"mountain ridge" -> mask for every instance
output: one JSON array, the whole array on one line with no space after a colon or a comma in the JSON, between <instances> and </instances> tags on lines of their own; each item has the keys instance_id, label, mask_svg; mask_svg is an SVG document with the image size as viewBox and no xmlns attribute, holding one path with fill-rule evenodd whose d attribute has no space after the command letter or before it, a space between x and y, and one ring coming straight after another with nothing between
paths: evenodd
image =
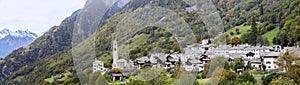
<instances>
[{"instance_id":1,"label":"mountain ridge","mask_svg":"<svg viewBox=\"0 0 300 85\"><path fill-rule=\"evenodd\" d=\"M0 58L4 58L6 56L11 52L14 50L15 50L21 47L29 45L29 44L35 40L38 36L37 34L32 32L28 30L22 30L12 31L8 29L4 29L0 31Z\"/></svg>"},{"instance_id":2,"label":"mountain ridge","mask_svg":"<svg viewBox=\"0 0 300 85\"><path fill-rule=\"evenodd\" d=\"M15 50L3 59L5 61L1 63L0 64L0 81L2 81L8 76L12 73L25 65L29 64L36 61L38 59L40 59L60 52L66 49L70 49L71 47L71 39L73 28L77 14L76 13L72 15L74 17L68 17L63 20L60 26L53 26L53 27L48 30L50 31L43 33L45 34L39 37L29 45L25 47L22 47L16 50ZM62 36L64 37L59 37Z\"/></svg>"},{"instance_id":3,"label":"mountain ridge","mask_svg":"<svg viewBox=\"0 0 300 85\"><path fill-rule=\"evenodd\" d=\"M34 33L27 29L25 30L19 30L13 31L6 28L4 30L3 28L0 32L0 39L5 38L5 36L12 35L10 36L23 37L31 37L36 38L39 36L35 33Z\"/></svg>"}]
</instances>

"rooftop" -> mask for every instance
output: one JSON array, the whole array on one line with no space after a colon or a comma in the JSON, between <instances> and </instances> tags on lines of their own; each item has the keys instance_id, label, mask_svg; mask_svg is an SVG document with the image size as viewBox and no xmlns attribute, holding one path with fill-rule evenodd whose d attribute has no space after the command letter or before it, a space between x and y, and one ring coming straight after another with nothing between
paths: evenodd
<instances>
[{"instance_id":1,"label":"rooftop","mask_svg":"<svg viewBox=\"0 0 300 85\"><path fill-rule=\"evenodd\" d=\"M282 53L280 52L264 52L260 54L261 56L268 57L280 56Z\"/></svg>"},{"instance_id":2,"label":"rooftop","mask_svg":"<svg viewBox=\"0 0 300 85\"><path fill-rule=\"evenodd\" d=\"M104 63L101 61L97 60L92 63Z\"/></svg>"}]
</instances>

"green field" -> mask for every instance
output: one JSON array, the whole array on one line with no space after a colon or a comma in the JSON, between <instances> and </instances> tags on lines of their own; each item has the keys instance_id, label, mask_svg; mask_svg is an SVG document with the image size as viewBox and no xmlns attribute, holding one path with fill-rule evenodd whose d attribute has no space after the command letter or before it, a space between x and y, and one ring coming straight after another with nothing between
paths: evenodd
<instances>
[{"instance_id":1,"label":"green field","mask_svg":"<svg viewBox=\"0 0 300 85\"><path fill-rule=\"evenodd\" d=\"M231 37L229 38L238 37L239 37L244 34L247 33L248 30L251 30L251 26L247 25L246 26L242 25L238 25L240 26L237 26L233 28L232 28L225 33L227 34ZM236 29L239 29L240 30L240 34L238 34L236 33ZM230 32L233 32L234 34L235 35L230 35Z\"/></svg>"},{"instance_id":2,"label":"green field","mask_svg":"<svg viewBox=\"0 0 300 85\"><path fill-rule=\"evenodd\" d=\"M273 39L280 30L278 29L273 29L273 30L268 32L263 35L263 37L269 38L268 39L268 40L270 44L270 46L271 46L275 45L273 43Z\"/></svg>"},{"instance_id":3,"label":"green field","mask_svg":"<svg viewBox=\"0 0 300 85\"><path fill-rule=\"evenodd\" d=\"M226 32L224 32L228 35L229 35L230 38L237 37L242 37L240 36L246 33L250 30L251 30L251 26L247 25L243 26L245 25L240 25L235 27L234 27L229 30ZM273 43L273 39L280 30L277 28L275 29L274 29L270 31L269 31L266 33L262 35L262 36L267 38L270 46L271 46L275 45ZM236 33L236 29L239 29L240 30L240 34L238 34ZM230 34L232 31L233 35ZM262 23L257 23L260 24Z\"/></svg>"}]
</instances>

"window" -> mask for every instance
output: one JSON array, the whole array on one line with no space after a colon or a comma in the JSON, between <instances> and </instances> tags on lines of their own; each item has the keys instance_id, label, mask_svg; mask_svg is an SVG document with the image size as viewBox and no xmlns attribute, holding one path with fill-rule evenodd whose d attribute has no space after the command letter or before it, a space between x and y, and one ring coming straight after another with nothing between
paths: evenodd
<instances>
[{"instance_id":1,"label":"window","mask_svg":"<svg viewBox=\"0 0 300 85\"><path fill-rule=\"evenodd\" d=\"M271 62L269 61L267 61L266 64L271 64Z\"/></svg>"},{"instance_id":2,"label":"window","mask_svg":"<svg viewBox=\"0 0 300 85\"><path fill-rule=\"evenodd\" d=\"M205 48L205 50L209 50L209 48Z\"/></svg>"},{"instance_id":3,"label":"window","mask_svg":"<svg viewBox=\"0 0 300 85\"><path fill-rule=\"evenodd\" d=\"M271 68L271 66L268 66L268 68Z\"/></svg>"}]
</instances>

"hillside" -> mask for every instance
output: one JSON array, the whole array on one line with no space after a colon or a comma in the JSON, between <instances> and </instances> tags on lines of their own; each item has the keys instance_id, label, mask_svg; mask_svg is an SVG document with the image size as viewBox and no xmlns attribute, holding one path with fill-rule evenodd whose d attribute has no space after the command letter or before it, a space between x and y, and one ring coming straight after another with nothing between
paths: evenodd
<instances>
[{"instance_id":1,"label":"hillside","mask_svg":"<svg viewBox=\"0 0 300 85\"><path fill-rule=\"evenodd\" d=\"M0 77L0 81L2 81L16 71L17 71L23 67L26 66L33 64L41 60L43 60L51 56L62 53L71 49L76 39L73 39L73 36L76 36L76 34L81 34L79 33L83 31L76 30L74 31L76 24L81 22L75 20L79 17L81 17L82 18L78 18L84 22L84 20L92 20L90 14L88 13L81 13L81 11L94 10L92 9L97 7L97 5L92 5L88 4L89 3L101 3L101 2L93 0L88 1L87 6L91 6L91 8L81 9L76 11L69 17L62 21L60 25L52 27L50 30L40 37L38 38L29 45L25 47L20 48L14 51L5 58L0 64L0 71L1 69ZM109 18L110 17L115 13L120 10L120 9L123 5L129 1L120 1L107 10L106 14L104 15L103 19L96 19L94 18L97 23L94 24L95 27L100 26L102 25L104 20ZM96 15L96 11L92 11L94 12L94 17L98 17L100 15ZM86 38L85 36L91 35L89 33L88 35L82 36L82 38ZM93 27L89 25L88 25L88 27ZM75 32L77 31L78 33ZM81 38L76 38L79 39Z\"/></svg>"},{"instance_id":2,"label":"hillside","mask_svg":"<svg viewBox=\"0 0 300 85\"><path fill-rule=\"evenodd\" d=\"M97 31L89 33L81 38L83 42L76 42L76 45L72 49L72 35L76 18L70 17L63 21L61 25L53 27L49 32L39 38L26 48L21 48L15 51L6 58L5 59L4 63L0 63L0 70L2 71L0 74L0 80L3 80L2 84L78 84L82 83L91 84L95 84L95 80L99 77L94 74L89 74L92 72L91 65L95 58L102 60L107 68L111 68L112 58L112 46L111 46L114 29L126 14L148 5L156 5L173 10L181 16L189 24L193 31L198 42L203 39L209 39L210 37L200 16L195 11L189 12L185 10L189 5L180 0L166 0L162 1L158 0L132 0L126 6L116 13L112 13L112 17L107 17L107 20L103 20L102 24L97 23ZM300 0L249 0L245 1L239 0L213 0L214 3L219 11L227 33L235 32L237 28L242 32L238 35L233 34L233 36L241 36L248 33L251 28L251 17L255 17L257 23L259 23L257 27L260 31L260 36L266 37L269 42L274 41L274 44L287 45L295 45L295 43L299 43L300 39L298 35L285 35L286 32L292 32L299 35L299 24L296 23L299 22ZM177 42L169 32L158 27L152 26L138 32L131 37L132 42L129 43L130 49L125 49L130 51L130 58L137 58L149 55L147 52L156 47L161 47L166 54L171 50L176 49L176 44ZM298 41L285 44L283 39L289 39L287 38L281 38L281 35L289 36L293 36L293 38L286 41L288 41L293 39ZM52 78L58 74L62 75L67 74L70 76L60 78L57 81ZM90 15L78 14L82 17ZM95 51L94 55L89 53ZM82 69L75 69L75 67L79 67ZM98 21L102 19L94 19ZM269 39L275 37L277 39ZM96 14L91 16L96 17ZM79 57L72 57L75 55Z\"/></svg>"},{"instance_id":3,"label":"hillside","mask_svg":"<svg viewBox=\"0 0 300 85\"><path fill-rule=\"evenodd\" d=\"M71 45L72 37L71 39L72 33L72 29L74 25L75 18L73 17L68 17L62 22L60 26L56 26L52 27L49 31L40 37L35 40L34 42L29 45L25 47L20 48L14 51L6 57L5 57L4 61L5 62L0 64L0 72L1 70L0 76L0 80L3 81L7 76L11 75L11 73L16 71L20 68L24 66L29 65L35 62L40 59L51 56L52 55L58 53L67 49L71 49ZM74 13L74 16L76 16L76 13Z\"/></svg>"}]
</instances>

